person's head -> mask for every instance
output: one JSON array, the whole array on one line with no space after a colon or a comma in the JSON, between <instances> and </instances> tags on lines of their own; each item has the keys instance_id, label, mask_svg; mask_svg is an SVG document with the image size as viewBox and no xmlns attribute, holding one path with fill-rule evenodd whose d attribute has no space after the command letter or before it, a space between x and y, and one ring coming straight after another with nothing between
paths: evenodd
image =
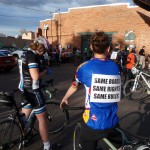
<instances>
[{"instance_id":1,"label":"person's head","mask_svg":"<svg viewBox=\"0 0 150 150\"><path fill-rule=\"evenodd\" d=\"M120 48L120 44L118 42L116 43L115 44L115 48Z\"/></svg>"},{"instance_id":2,"label":"person's head","mask_svg":"<svg viewBox=\"0 0 150 150\"><path fill-rule=\"evenodd\" d=\"M135 45L130 44L129 47L129 52L131 52L135 53Z\"/></svg>"},{"instance_id":3,"label":"person's head","mask_svg":"<svg viewBox=\"0 0 150 150\"><path fill-rule=\"evenodd\" d=\"M142 49L145 49L147 47L143 46Z\"/></svg>"},{"instance_id":4,"label":"person's head","mask_svg":"<svg viewBox=\"0 0 150 150\"><path fill-rule=\"evenodd\" d=\"M107 54L109 51L110 47L110 43L108 35L103 32L104 31L98 31L100 32L95 32L94 35L93 34L90 40L91 49L92 49L94 53L101 54Z\"/></svg>"},{"instance_id":5,"label":"person's head","mask_svg":"<svg viewBox=\"0 0 150 150\"><path fill-rule=\"evenodd\" d=\"M45 52L50 50L50 44L49 43L44 37L40 36L35 39L35 40L29 47L33 50L39 55L40 55L40 56L45 54Z\"/></svg>"}]
</instances>

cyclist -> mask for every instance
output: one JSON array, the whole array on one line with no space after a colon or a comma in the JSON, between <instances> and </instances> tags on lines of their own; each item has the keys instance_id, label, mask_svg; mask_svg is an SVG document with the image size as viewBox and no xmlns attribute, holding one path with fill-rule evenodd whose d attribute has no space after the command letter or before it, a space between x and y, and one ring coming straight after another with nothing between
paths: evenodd
<instances>
[{"instance_id":1,"label":"cyclist","mask_svg":"<svg viewBox=\"0 0 150 150\"><path fill-rule=\"evenodd\" d=\"M46 120L46 105L44 97L41 90L40 83L42 76L49 72L49 69L48 69L41 67L41 58L48 49L49 51L49 43L44 37L40 36L30 45L31 50L26 51L28 52L23 53L22 57L19 61L20 77L19 89L20 89L23 95L23 99L22 103L25 103L27 100L30 104L26 106L22 109L23 114L24 112L27 118L28 118L32 108L34 109L34 112L38 120L39 124L39 130L42 140L44 144L44 150L50 150L50 144L48 136L48 132Z\"/></svg>"},{"instance_id":2,"label":"cyclist","mask_svg":"<svg viewBox=\"0 0 150 150\"><path fill-rule=\"evenodd\" d=\"M124 53L122 50L121 52L120 45L121 44L117 43L116 42L115 47L111 54L110 59L111 59L117 63L120 67L121 69L123 65L124 67L125 63L126 60L125 59Z\"/></svg>"},{"instance_id":3,"label":"cyclist","mask_svg":"<svg viewBox=\"0 0 150 150\"><path fill-rule=\"evenodd\" d=\"M135 52L135 46L133 45L129 45L129 53L127 57L127 61L126 66L127 71L128 79L134 79L135 78L132 72L131 71L132 68L136 66L137 60Z\"/></svg>"},{"instance_id":4,"label":"cyclist","mask_svg":"<svg viewBox=\"0 0 150 150\"><path fill-rule=\"evenodd\" d=\"M76 62L78 64L80 64L81 60L81 51L79 47L75 52L74 64Z\"/></svg>"},{"instance_id":5,"label":"cyclist","mask_svg":"<svg viewBox=\"0 0 150 150\"><path fill-rule=\"evenodd\" d=\"M69 98L77 91L78 87L81 83L84 84L86 90L85 103L85 110L83 114L83 123L81 129L80 140L83 150L95 150L98 140L102 139L102 138L111 136L116 133L115 129L118 125L119 120L117 114L118 109L117 102L120 101L120 92L121 88L120 71L118 65L111 60L106 58L109 52L110 44L108 35L103 32L104 31L100 31L92 35L90 42L91 48L93 51L95 57L90 60L85 62L78 67L72 84L61 101L60 108L63 108L67 104L68 106Z\"/></svg>"}]
</instances>

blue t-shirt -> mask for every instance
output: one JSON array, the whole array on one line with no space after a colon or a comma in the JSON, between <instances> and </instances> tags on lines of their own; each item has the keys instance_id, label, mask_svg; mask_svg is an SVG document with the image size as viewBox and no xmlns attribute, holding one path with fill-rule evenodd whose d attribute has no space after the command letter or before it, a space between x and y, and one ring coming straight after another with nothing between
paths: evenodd
<instances>
[{"instance_id":1,"label":"blue t-shirt","mask_svg":"<svg viewBox=\"0 0 150 150\"><path fill-rule=\"evenodd\" d=\"M118 122L118 118L117 113L118 110L117 101L120 101L121 82L120 77L120 70L117 64L115 63L111 60L102 60L95 58L93 59L88 61L84 63L79 66L76 72L75 78L77 83L78 82L84 84L86 90L85 105L85 111L83 114L83 119L86 124L93 129L102 130L114 127Z\"/></svg>"}]
</instances>

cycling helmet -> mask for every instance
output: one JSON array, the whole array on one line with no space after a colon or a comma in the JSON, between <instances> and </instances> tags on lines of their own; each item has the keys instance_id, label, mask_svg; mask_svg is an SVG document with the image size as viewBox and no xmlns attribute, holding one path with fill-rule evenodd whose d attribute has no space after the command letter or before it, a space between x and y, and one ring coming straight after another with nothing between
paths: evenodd
<instances>
[{"instance_id":1,"label":"cycling helmet","mask_svg":"<svg viewBox=\"0 0 150 150\"><path fill-rule=\"evenodd\" d=\"M35 39L35 43L39 43L44 45L45 49L48 50L50 49L50 45L47 39L41 36L38 36L36 40Z\"/></svg>"},{"instance_id":2,"label":"cycling helmet","mask_svg":"<svg viewBox=\"0 0 150 150\"><path fill-rule=\"evenodd\" d=\"M131 44L130 43L129 48L135 49L135 45Z\"/></svg>"},{"instance_id":3,"label":"cycling helmet","mask_svg":"<svg viewBox=\"0 0 150 150\"><path fill-rule=\"evenodd\" d=\"M136 68L134 66L131 70L132 73L134 74L138 74L139 72L140 71Z\"/></svg>"}]
</instances>

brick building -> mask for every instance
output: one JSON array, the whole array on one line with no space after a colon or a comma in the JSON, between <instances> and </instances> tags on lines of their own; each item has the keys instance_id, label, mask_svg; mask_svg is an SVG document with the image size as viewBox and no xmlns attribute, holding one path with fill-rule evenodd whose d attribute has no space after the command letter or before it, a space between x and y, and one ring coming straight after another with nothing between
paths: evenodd
<instances>
[{"instance_id":1,"label":"brick building","mask_svg":"<svg viewBox=\"0 0 150 150\"><path fill-rule=\"evenodd\" d=\"M35 38L35 33L31 31L29 31L22 34L22 39L30 40L34 40Z\"/></svg>"},{"instance_id":2,"label":"brick building","mask_svg":"<svg viewBox=\"0 0 150 150\"><path fill-rule=\"evenodd\" d=\"M150 35L150 13L142 8L135 6L131 6L127 3L122 4L100 5L85 7L69 8L68 12L54 13L52 19L47 19L40 22L40 28L38 28L37 35L43 34L42 35L47 37L48 39L53 45L60 44L65 48L68 47L73 48L74 46L79 47L83 50L88 45L88 41L91 35L97 30L102 30L107 33L110 37L112 44L119 41L121 43L122 49L126 48L130 44L135 44L138 52L144 44L146 47L146 53L150 53L150 41L149 43Z\"/></svg>"},{"instance_id":3,"label":"brick building","mask_svg":"<svg viewBox=\"0 0 150 150\"><path fill-rule=\"evenodd\" d=\"M30 40L18 38L7 36L9 37L0 37L0 47L7 46L11 46L11 45L21 49L26 46L30 45L33 41L34 40Z\"/></svg>"}]
</instances>

